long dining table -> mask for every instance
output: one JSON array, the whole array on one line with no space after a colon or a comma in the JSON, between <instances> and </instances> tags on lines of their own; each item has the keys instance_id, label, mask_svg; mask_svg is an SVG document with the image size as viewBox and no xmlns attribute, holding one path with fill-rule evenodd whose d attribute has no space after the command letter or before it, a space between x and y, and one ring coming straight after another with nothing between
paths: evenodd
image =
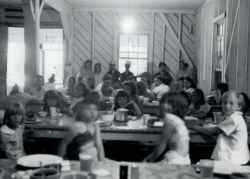
<instances>
[{"instance_id":1,"label":"long dining table","mask_svg":"<svg viewBox=\"0 0 250 179\"><path fill-rule=\"evenodd\" d=\"M142 125L143 121L142 117L133 120L129 120L126 122L121 122L113 121L109 123L111 125L100 125L102 140L111 140L132 141L145 141L156 142L160 141L162 131L162 127L153 127L145 125ZM38 117L37 121L33 123L27 121L26 126L26 131L33 127L35 127L34 131L30 137L33 138L54 138L59 139L63 138L66 134L68 129L73 123L75 121L74 118L67 115L60 115L62 116L52 117L49 116L45 117ZM190 143L215 143L217 136L207 136L190 130ZM152 116L151 118L157 118ZM250 144L250 139L249 142Z\"/></svg>"}]
</instances>

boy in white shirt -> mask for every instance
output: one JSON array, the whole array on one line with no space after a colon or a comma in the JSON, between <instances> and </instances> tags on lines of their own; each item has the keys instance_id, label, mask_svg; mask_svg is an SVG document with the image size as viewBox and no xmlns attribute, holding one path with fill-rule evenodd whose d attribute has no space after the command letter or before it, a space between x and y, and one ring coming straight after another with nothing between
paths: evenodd
<instances>
[{"instance_id":1,"label":"boy in white shirt","mask_svg":"<svg viewBox=\"0 0 250 179\"><path fill-rule=\"evenodd\" d=\"M248 163L249 159L250 159L248 145L248 134L246 124L244 120L240 111L243 104L243 102L240 97L239 93L235 91L228 91L223 95L222 100L222 109L225 115L225 120L217 126L211 128L207 128L196 126L193 127L193 131L194 130L207 135L214 135L218 134L219 135L216 146L211 157L212 159L217 160L229 162L237 164L244 164Z\"/></svg>"}]
</instances>

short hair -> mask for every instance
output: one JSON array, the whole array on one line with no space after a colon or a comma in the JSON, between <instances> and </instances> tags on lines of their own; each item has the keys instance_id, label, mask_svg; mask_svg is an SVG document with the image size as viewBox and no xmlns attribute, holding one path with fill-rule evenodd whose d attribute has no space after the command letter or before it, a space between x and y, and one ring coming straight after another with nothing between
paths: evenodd
<instances>
[{"instance_id":1,"label":"short hair","mask_svg":"<svg viewBox=\"0 0 250 179\"><path fill-rule=\"evenodd\" d=\"M183 79L186 80L190 82L191 83L190 87L195 88L196 88L196 84L195 86L194 82L190 77L187 77Z\"/></svg>"},{"instance_id":2,"label":"short hair","mask_svg":"<svg viewBox=\"0 0 250 179\"><path fill-rule=\"evenodd\" d=\"M221 91L222 95L223 94L228 91L228 84L226 83L221 82L223 83L219 83L216 85L216 89Z\"/></svg>"},{"instance_id":3,"label":"short hair","mask_svg":"<svg viewBox=\"0 0 250 179\"><path fill-rule=\"evenodd\" d=\"M96 69L95 71L97 65L99 65L100 67L100 71L102 71L101 67L101 64L100 63L96 63L94 66L94 73L96 73Z\"/></svg>"},{"instance_id":4,"label":"short hair","mask_svg":"<svg viewBox=\"0 0 250 179\"><path fill-rule=\"evenodd\" d=\"M67 79L67 81L68 83L71 78L74 82L75 84L76 82L76 81L75 77L71 76L70 75Z\"/></svg>"},{"instance_id":5,"label":"short hair","mask_svg":"<svg viewBox=\"0 0 250 179\"><path fill-rule=\"evenodd\" d=\"M98 105L96 101L92 99L84 99L80 104L76 113L75 117L76 121L84 121L84 116L83 116L81 111L86 109L87 107L91 105L95 105L97 108L98 110Z\"/></svg>"},{"instance_id":6,"label":"short hair","mask_svg":"<svg viewBox=\"0 0 250 179\"><path fill-rule=\"evenodd\" d=\"M36 75L34 78L33 82L35 87L36 85L36 80L37 78L41 78L42 80L42 86L44 86L44 77L40 75Z\"/></svg>"},{"instance_id":7,"label":"short hair","mask_svg":"<svg viewBox=\"0 0 250 179\"><path fill-rule=\"evenodd\" d=\"M47 99L57 99L57 102L56 107L60 107L61 102L60 97L57 91L51 90L49 90L45 92L44 97L44 111L49 110L49 107L47 103Z\"/></svg>"},{"instance_id":8,"label":"short hair","mask_svg":"<svg viewBox=\"0 0 250 179\"><path fill-rule=\"evenodd\" d=\"M19 87L16 83L13 87L11 93L10 91L11 96L13 94L19 93L20 92Z\"/></svg>"},{"instance_id":9,"label":"short hair","mask_svg":"<svg viewBox=\"0 0 250 179\"><path fill-rule=\"evenodd\" d=\"M115 99L114 109L115 111L120 107L118 103L118 98L121 97L127 97L128 101L129 101L129 95L125 90L121 90L116 94Z\"/></svg>"},{"instance_id":10,"label":"short hair","mask_svg":"<svg viewBox=\"0 0 250 179\"><path fill-rule=\"evenodd\" d=\"M138 91L138 95L144 95L146 92L146 84L144 82L140 81L139 80L136 84Z\"/></svg>"},{"instance_id":11,"label":"short hair","mask_svg":"<svg viewBox=\"0 0 250 179\"><path fill-rule=\"evenodd\" d=\"M240 111L242 111L244 107L245 103L244 105L244 100L242 96L239 92L230 90L231 91L226 91L228 92L224 93L221 99L222 103L223 103L223 102L228 96L233 95L238 99L238 104L241 108Z\"/></svg>"},{"instance_id":12,"label":"short hair","mask_svg":"<svg viewBox=\"0 0 250 179\"><path fill-rule=\"evenodd\" d=\"M167 84L165 78L159 75L158 74L155 78L162 82L162 83L166 85Z\"/></svg>"},{"instance_id":13,"label":"short hair","mask_svg":"<svg viewBox=\"0 0 250 179\"><path fill-rule=\"evenodd\" d=\"M136 84L132 81L125 81L123 84L123 88L125 86L129 86L131 89L131 94L129 95L133 96L137 95L138 91L137 90Z\"/></svg>"},{"instance_id":14,"label":"short hair","mask_svg":"<svg viewBox=\"0 0 250 179\"><path fill-rule=\"evenodd\" d=\"M22 115L22 120L20 124L23 124L25 117L25 111L23 105L19 103L13 103L9 105L5 110L5 112L3 120L3 124L7 124L8 122L8 118L9 120L10 116L16 115L17 114Z\"/></svg>"},{"instance_id":15,"label":"short hair","mask_svg":"<svg viewBox=\"0 0 250 179\"><path fill-rule=\"evenodd\" d=\"M85 67L87 63L91 63L92 65L92 61L90 60L86 60L84 63L84 67Z\"/></svg>"},{"instance_id":16,"label":"short hair","mask_svg":"<svg viewBox=\"0 0 250 179\"><path fill-rule=\"evenodd\" d=\"M105 74L104 75L102 81L110 80L111 82L112 78L112 75L107 73Z\"/></svg>"},{"instance_id":17,"label":"short hair","mask_svg":"<svg viewBox=\"0 0 250 179\"><path fill-rule=\"evenodd\" d=\"M82 97L86 97L88 95L89 91L89 90L85 84L81 82L80 82L76 84L75 88L78 86L82 87L83 91L84 91Z\"/></svg>"},{"instance_id":18,"label":"short hair","mask_svg":"<svg viewBox=\"0 0 250 179\"><path fill-rule=\"evenodd\" d=\"M171 106L171 109L168 109L168 112L177 116L181 118L181 119L185 119L184 118L186 114L188 109L188 105L186 99L180 93L176 92L168 92L170 93L165 93L160 100L160 107L162 108L166 102L168 104ZM163 108L162 111L164 111Z\"/></svg>"},{"instance_id":19,"label":"short hair","mask_svg":"<svg viewBox=\"0 0 250 179\"><path fill-rule=\"evenodd\" d=\"M243 102L241 110L244 114L245 113L249 110L250 106L250 102L249 97L244 93L239 93L241 94L240 97L241 98L243 99L241 99L244 103Z\"/></svg>"},{"instance_id":20,"label":"short hair","mask_svg":"<svg viewBox=\"0 0 250 179\"><path fill-rule=\"evenodd\" d=\"M159 68L162 66L168 67L167 66L165 62L160 62L159 64Z\"/></svg>"},{"instance_id":21,"label":"short hair","mask_svg":"<svg viewBox=\"0 0 250 179\"><path fill-rule=\"evenodd\" d=\"M195 93L200 94L201 98L201 99L200 103L203 104L207 103L205 102L205 98L204 94L202 90L197 88L197 89L194 90L191 95L191 101L192 99L192 95Z\"/></svg>"}]
</instances>

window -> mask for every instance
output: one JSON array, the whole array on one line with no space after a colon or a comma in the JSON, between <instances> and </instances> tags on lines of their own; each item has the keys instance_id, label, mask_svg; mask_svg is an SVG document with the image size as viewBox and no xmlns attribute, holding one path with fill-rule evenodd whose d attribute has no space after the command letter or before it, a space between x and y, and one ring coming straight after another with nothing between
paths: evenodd
<instances>
[{"instance_id":1,"label":"window","mask_svg":"<svg viewBox=\"0 0 250 179\"><path fill-rule=\"evenodd\" d=\"M119 48L119 71L124 73L125 69L125 64L128 59L131 63L130 71L134 73L135 77L136 76L146 71L147 71L147 67L148 49L148 35L125 35L121 34L119 37L119 43L120 41Z\"/></svg>"}]
</instances>

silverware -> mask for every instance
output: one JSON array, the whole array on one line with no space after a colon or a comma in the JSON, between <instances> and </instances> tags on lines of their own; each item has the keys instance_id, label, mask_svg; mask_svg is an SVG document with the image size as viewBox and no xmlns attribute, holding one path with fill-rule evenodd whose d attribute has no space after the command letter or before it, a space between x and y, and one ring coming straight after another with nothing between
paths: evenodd
<instances>
[{"instance_id":1,"label":"silverware","mask_svg":"<svg viewBox=\"0 0 250 179\"><path fill-rule=\"evenodd\" d=\"M114 125L113 124L109 122L108 125L112 130Z\"/></svg>"}]
</instances>

